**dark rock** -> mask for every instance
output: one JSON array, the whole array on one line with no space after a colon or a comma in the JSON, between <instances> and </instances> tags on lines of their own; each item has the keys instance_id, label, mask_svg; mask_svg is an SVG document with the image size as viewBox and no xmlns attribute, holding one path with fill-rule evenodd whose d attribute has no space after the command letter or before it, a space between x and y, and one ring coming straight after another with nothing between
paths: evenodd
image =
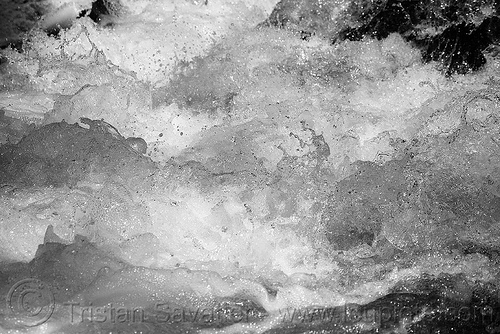
<instances>
[{"instance_id":1,"label":"dark rock","mask_svg":"<svg viewBox=\"0 0 500 334\"><path fill-rule=\"evenodd\" d=\"M103 27L112 27L114 19L122 13L124 9L123 5L117 0L94 0L90 9L85 9L73 17L69 17L63 20L56 25L45 28L46 33L51 36L57 36L61 30L67 29L71 27L75 19L87 16L96 23Z\"/></svg>"},{"instance_id":2,"label":"dark rock","mask_svg":"<svg viewBox=\"0 0 500 334\"><path fill-rule=\"evenodd\" d=\"M482 7L488 5L488 1L479 1L473 4L459 3L450 1L414 0L409 1L393 0L388 0L379 2L352 2L348 11L352 21L349 25L340 35L341 39L358 40L366 36L379 39L385 38L392 33L398 33L411 40L425 38L427 33L420 31L430 27L438 29L466 22L471 22L473 18L482 17L479 13Z\"/></svg>"},{"instance_id":3,"label":"dark rock","mask_svg":"<svg viewBox=\"0 0 500 334\"><path fill-rule=\"evenodd\" d=\"M498 16L494 16L484 20L481 24L478 29L483 33L484 33L489 43L494 43L498 44L500 41L500 19Z\"/></svg>"},{"instance_id":4,"label":"dark rock","mask_svg":"<svg viewBox=\"0 0 500 334\"><path fill-rule=\"evenodd\" d=\"M404 35L411 31L415 25L420 24L434 14L429 13L428 1L408 1L388 0L379 7L378 6L365 8L351 8L351 11L354 12L354 17L358 16L362 24L359 28L347 28L339 34L339 39L359 40L366 36L378 39L384 39L392 33L398 33ZM350 7L356 7L361 5L353 2Z\"/></svg>"},{"instance_id":5,"label":"dark rock","mask_svg":"<svg viewBox=\"0 0 500 334\"><path fill-rule=\"evenodd\" d=\"M480 1L472 3L447 1L419 0L402 1L398 0L389 0L377 2L352 1L345 15L345 27L338 31L339 23L331 20L336 4L332 1L316 1L282 0L276 6L264 25L295 31L304 39L314 34L334 41L339 40L357 41L367 37L383 39L394 33L398 33L421 49L423 62L438 61L442 64L442 70L446 75L463 74L481 69L486 61L483 51L491 44L499 41L500 19L494 15L487 17L480 11L485 7L496 7L491 1ZM439 32L434 35L429 35L429 28ZM479 26L476 22L482 22Z\"/></svg>"},{"instance_id":6,"label":"dark rock","mask_svg":"<svg viewBox=\"0 0 500 334\"><path fill-rule=\"evenodd\" d=\"M105 27L109 27L113 25L113 18L119 16L123 10L123 5L117 0L95 0L92 4L91 10L88 14L89 18L100 25ZM86 14L85 12L81 14Z\"/></svg>"},{"instance_id":7,"label":"dark rock","mask_svg":"<svg viewBox=\"0 0 500 334\"><path fill-rule=\"evenodd\" d=\"M92 3L92 6L89 14L88 15L90 19L99 24L103 16L111 15L110 14L110 12L104 0L97 0Z\"/></svg>"},{"instance_id":8,"label":"dark rock","mask_svg":"<svg viewBox=\"0 0 500 334\"><path fill-rule=\"evenodd\" d=\"M36 23L48 10L50 6L49 2L45 0L9 0L1 2L0 19L0 47L1 49L9 47L9 46L22 52L22 41L24 34L30 30Z\"/></svg>"},{"instance_id":9,"label":"dark rock","mask_svg":"<svg viewBox=\"0 0 500 334\"><path fill-rule=\"evenodd\" d=\"M356 28L347 28L339 34L339 39L359 40L366 36L378 39L386 38L390 33L399 33L408 41L414 42L415 46L421 47L423 62L438 61L442 64L442 71L447 75L456 74L464 74L481 69L487 61L483 54L484 49L497 39L499 27L498 18L494 16L484 19L481 25L477 26L469 22L479 9L478 5L467 6L463 4L443 4L442 8L437 7L435 3L428 1L409 1L389 0L375 10L375 14L363 12L358 15L361 26ZM421 29L426 27L441 28L445 30L434 36L428 36Z\"/></svg>"},{"instance_id":10,"label":"dark rock","mask_svg":"<svg viewBox=\"0 0 500 334\"><path fill-rule=\"evenodd\" d=\"M486 59L483 54L483 50L491 43L483 29L477 28L472 24L459 23L446 29L440 34L430 39L422 53L424 62L435 61L440 61L443 67L445 74L450 75L455 73L462 74L478 70L486 63Z\"/></svg>"}]
</instances>

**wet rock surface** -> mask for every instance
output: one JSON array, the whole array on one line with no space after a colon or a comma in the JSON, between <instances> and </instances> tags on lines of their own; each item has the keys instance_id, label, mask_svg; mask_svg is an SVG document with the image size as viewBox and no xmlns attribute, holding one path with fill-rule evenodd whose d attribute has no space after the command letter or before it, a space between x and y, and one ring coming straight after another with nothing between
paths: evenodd
<instances>
[{"instance_id":1,"label":"wet rock surface","mask_svg":"<svg viewBox=\"0 0 500 334\"><path fill-rule=\"evenodd\" d=\"M498 42L498 33L500 26L497 8L497 4L491 1L480 1L472 3L444 1L407 1L391 0L376 2L350 2L347 11L347 20L336 22L332 19L332 14L338 5L334 2L315 1L311 2L285 0L279 2L264 25L296 31L305 39L314 34L333 41L342 40L358 41L366 37L383 39L394 33L400 34L408 41L420 48L424 62L435 61L440 62L442 71L447 75L458 73L463 74L481 69L486 62L484 52L487 47ZM338 29L338 25L345 28Z\"/></svg>"},{"instance_id":2,"label":"wet rock surface","mask_svg":"<svg viewBox=\"0 0 500 334\"><path fill-rule=\"evenodd\" d=\"M5 0L0 3L2 9L0 12L0 20L2 24L0 28L0 48L2 49L10 46L18 49L22 49L22 41L23 35L31 29L36 23L49 9L49 5L47 1L43 0L26 1L20 0Z\"/></svg>"}]
</instances>

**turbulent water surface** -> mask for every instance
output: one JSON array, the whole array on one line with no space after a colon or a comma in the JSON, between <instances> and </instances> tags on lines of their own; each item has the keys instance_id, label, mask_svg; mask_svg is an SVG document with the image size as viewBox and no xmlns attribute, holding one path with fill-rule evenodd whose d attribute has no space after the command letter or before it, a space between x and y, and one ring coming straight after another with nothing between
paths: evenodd
<instances>
[{"instance_id":1,"label":"turbulent water surface","mask_svg":"<svg viewBox=\"0 0 500 334\"><path fill-rule=\"evenodd\" d=\"M25 4L37 13L2 31L0 67L0 291L0 331L8 333L491 333L499 332L500 150L500 92L498 48L498 6L496 2L401 1L363 2L335 1L184 1L50 1Z\"/></svg>"}]
</instances>

